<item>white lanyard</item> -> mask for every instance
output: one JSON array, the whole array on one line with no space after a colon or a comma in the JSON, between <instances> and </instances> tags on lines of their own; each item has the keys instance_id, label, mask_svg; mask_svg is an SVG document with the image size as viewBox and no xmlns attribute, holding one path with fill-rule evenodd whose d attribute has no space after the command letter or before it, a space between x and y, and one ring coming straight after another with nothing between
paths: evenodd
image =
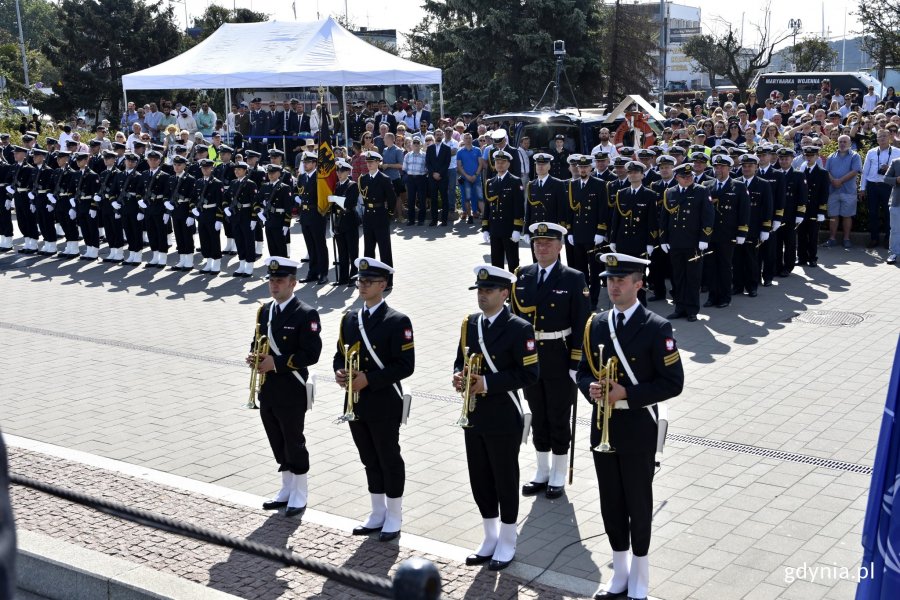
<instances>
[{"instance_id":1,"label":"white lanyard","mask_svg":"<svg viewBox=\"0 0 900 600\"><path fill-rule=\"evenodd\" d=\"M478 341L484 360L493 373L498 373L499 371L495 365L484 343L482 323L485 315L481 314L477 322ZM507 393L512 400L516 408L520 415L524 416L521 404L516 394L512 391L507 391Z\"/></svg>"},{"instance_id":2,"label":"white lanyard","mask_svg":"<svg viewBox=\"0 0 900 600\"><path fill-rule=\"evenodd\" d=\"M369 341L363 322L363 309L358 310L358 324L361 337L370 356L372 357L376 364L380 369L384 369L384 365L377 354L375 352ZM403 393L399 384L395 382L391 385L401 398L403 397Z\"/></svg>"},{"instance_id":3,"label":"white lanyard","mask_svg":"<svg viewBox=\"0 0 900 600\"><path fill-rule=\"evenodd\" d=\"M637 379L625 356L614 330L613 310L608 311L608 321L609 333L613 343L614 348L619 359L619 362L634 386L638 384ZM657 416L651 405L646 407L655 422L657 422ZM627 401L623 400L619 402L623 402L627 408Z\"/></svg>"},{"instance_id":4,"label":"white lanyard","mask_svg":"<svg viewBox=\"0 0 900 600\"><path fill-rule=\"evenodd\" d=\"M276 356L283 356L279 348L278 348L276 340L272 332L272 321L274 314L274 308L277 304L273 301L270 306L269 315L269 319L267 325L268 342L270 347ZM300 383L305 386L306 384L304 379L297 370L292 370L291 372Z\"/></svg>"}]
</instances>

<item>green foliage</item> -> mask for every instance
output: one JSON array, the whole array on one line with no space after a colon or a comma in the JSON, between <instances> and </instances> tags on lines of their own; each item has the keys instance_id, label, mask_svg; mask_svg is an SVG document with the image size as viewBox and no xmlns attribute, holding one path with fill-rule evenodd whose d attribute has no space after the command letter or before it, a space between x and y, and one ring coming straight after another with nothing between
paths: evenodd
<instances>
[{"instance_id":1,"label":"green foliage","mask_svg":"<svg viewBox=\"0 0 900 600\"><path fill-rule=\"evenodd\" d=\"M695 64L695 69L704 71L708 74L711 86L714 85L715 76L720 75L725 73L728 67L727 60L721 51L718 46L718 41L715 36L707 34L693 36L682 46L682 50L686 56L690 58Z\"/></svg>"},{"instance_id":2,"label":"green foliage","mask_svg":"<svg viewBox=\"0 0 900 600\"><path fill-rule=\"evenodd\" d=\"M628 94L639 94L646 97L651 87L649 79L658 69L653 59L657 52L658 34L657 29L640 5L621 4L618 0L613 6L602 5L601 13L602 23L601 29L608 33L607 48L601 68L607 79L606 97L610 109Z\"/></svg>"},{"instance_id":3,"label":"green foliage","mask_svg":"<svg viewBox=\"0 0 900 600\"><path fill-rule=\"evenodd\" d=\"M803 72L826 71L830 70L838 56L838 52L832 50L826 39L822 38L812 38L801 41L790 48L789 53L790 59L796 71Z\"/></svg>"},{"instance_id":4,"label":"green foliage","mask_svg":"<svg viewBox=\"0 0 900 600\"><path fill-rule=\"evenodd\" d=\"M15 43L0 44L0 75L6 76L9 96L19 99L35 99L41 97L40 93L36 94L24 87L22 62L20 47ZM51 82L56 71L44 55L39 50L29 49L26 53L29 71L29 78L32 83L47 81L48 75Z\"/></svg>"},{"instance_id":5,"label":"green foliage","mask_svg":"<svg viewBox=\"0 0 900 600\"><path fill-rule=\"evenodd\" d=\"M60 24L56 14L56 10L52 3L46 0L19 0L22 15L23 31L26 47L36 49L49 37L57 35L60 30ZM5 0L0 3L0 43L18 43L19 37L15 0Z\"/></svg>"},{"instance_id":6,"label":"green foliage","mask_svg":"<svg viewBox=\"0 0 900 600\"><path fill-rule=\"evenodd\" d=\"M864 27L863 31L859 32L863 35L862 46L875 62L879 78L884 79L885 67L900 64L900 0L883 0L879 2L872 2L868 0L858 0L857 16Z\"/></svg>"},{"instance_id":7,"label":"green foliage","mask_svg":"<svg viewBox=\"0 0 900 600\"><path fill-rule=\"evenodd\" d=\"M226 8L215 4L210 4L201 16L194 18L193 26L200 29L201 33L196 42L204 40L217 30L220 26L226 23L244 23L263 22L268 20L269 14L258 12L243 8L239 8L235 10Z\"/></svg>"}]
</instances>

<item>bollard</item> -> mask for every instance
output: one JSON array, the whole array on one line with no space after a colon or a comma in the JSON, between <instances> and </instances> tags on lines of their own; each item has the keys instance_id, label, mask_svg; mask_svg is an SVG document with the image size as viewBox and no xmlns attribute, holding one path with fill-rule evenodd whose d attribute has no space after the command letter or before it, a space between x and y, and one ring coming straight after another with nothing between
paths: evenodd
<instances>
[{"instance_id":1,"label":"bollard","mask_svg":"<svg viewBox=\"0 0 900 600\"><path fill-rule=\"evenodd\" d=\"M441 593L441 579L437 567L430 561L420 557L413 557L402 562L398 567L392 581L395 600L439 600Z\"/></svg>"}]
</instances>

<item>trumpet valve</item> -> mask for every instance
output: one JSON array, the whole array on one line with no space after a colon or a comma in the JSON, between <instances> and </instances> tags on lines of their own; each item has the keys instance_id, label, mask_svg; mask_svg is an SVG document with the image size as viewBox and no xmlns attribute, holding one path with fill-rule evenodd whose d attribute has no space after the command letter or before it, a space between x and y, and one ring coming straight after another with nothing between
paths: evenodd
<instances>
[{"instance_id":1,"label":"trumpet valve","mask_svg":"<svg viewBox=\"0 0 900 600\"><path fill-rule=\"evenodd\" d=\"M606 453L612 452L611 444L602 442L591 450L595 452Z\"/></svg>"}]
</instances>

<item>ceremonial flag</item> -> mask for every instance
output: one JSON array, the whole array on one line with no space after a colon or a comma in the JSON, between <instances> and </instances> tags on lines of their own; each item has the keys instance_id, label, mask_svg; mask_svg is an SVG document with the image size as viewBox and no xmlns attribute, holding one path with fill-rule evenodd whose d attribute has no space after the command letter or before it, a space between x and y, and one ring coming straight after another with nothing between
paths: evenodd
<instances>
[{"instance_id":1,"label":"ceremonial flag","mask_svg":"<svg viewBox=\"0 0 900 600\"><path fill-rule=\"evenodd\" d=\"M331 134L328 122L328 113L326 104L323 100L320 115L320 127L318 133L317 195L319 212L323 215L329 210L329 196L333 195L337 180L335 157L330 143Z\"/></svg>"},{"instance_id":2,"label":"ceremonial flag","mask_svg":"<svg viewBox=\"0 0 900 600\"><path fill-rule=\"evenodd\" d=\"M900 468L900 427L897 422L897 411L900 406L900 341L898 341L876 452L865 520L863 525L862 542L864 550L856 596L856 600L886 600L895 599L900 588L900 513Z\"/></svg>"}]
</instances>

